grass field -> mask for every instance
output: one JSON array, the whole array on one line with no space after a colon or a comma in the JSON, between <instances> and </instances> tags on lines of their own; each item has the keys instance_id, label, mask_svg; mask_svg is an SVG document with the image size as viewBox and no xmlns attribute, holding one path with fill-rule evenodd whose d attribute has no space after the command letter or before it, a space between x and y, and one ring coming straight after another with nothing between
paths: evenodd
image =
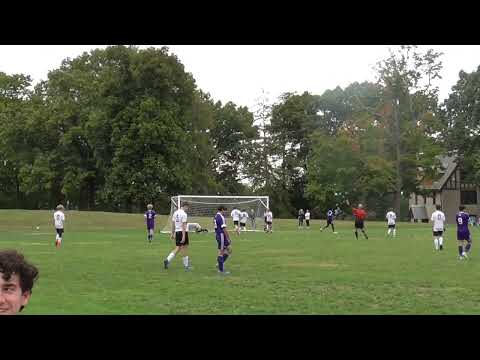
<instances>
[{"instance_id":1,"label":"grass field","mask_svg":"<svg viewBox=\"0 0 480 360\"><path fill-rule=\"evenodd\" d=\"M310 230L298 230L295 220L274 220L274 234L250 232L233 237L233 254L225 266L233 274L221 278L216 271L216 243L212 233L191 235L190 256L194 271L184 272L180 257L175 259L168 270L163 270L163 259L173 247L168 235L156 233L153 244L148 244L142 215L83 212L67 212L66 230L63 247L58 250L54 247L54 235L51 218L53 212L0 210L0 249L13 248L20 250L40 268L40 278L24 314L479 314L480 283L478 279L480 264L476 255L476 242L480 229L471 229L474 243L469 261L457 260L456 229L450 225L444 239L444 252L434 252L430 225L403 223L397 224L397 238L386 238L386 223L367 221L369 240L353 238L352 222L336 222L338 234L334 235L329 228L321 233L318 228L325 221L313 220ZM162 229L167 217L163 217L156 222Z\"/></svg>"}]
</instances>

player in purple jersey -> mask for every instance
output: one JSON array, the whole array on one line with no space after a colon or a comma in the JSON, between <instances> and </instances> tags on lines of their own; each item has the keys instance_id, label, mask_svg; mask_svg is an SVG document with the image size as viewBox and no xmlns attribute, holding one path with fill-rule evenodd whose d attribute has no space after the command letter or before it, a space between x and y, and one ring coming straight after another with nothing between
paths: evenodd
<instances>
[{"instance_id":1,"label":"player in purple jersey","mask_svg":"<svg viewBox=\"0 0 480 360\"><path fill-rule=\"evenodd\" d=\"M330 208L327 212L327 224L326 226L322 228L321 226L320 230L322 231L327 228L331 225L332 226L332 230L335 235L336 233L334 229L334 222L333 224L334 218L334 213L332 209Z\"/></svg>"},{"instance_id":2,"label":"player in purple jersey","mask_svg":"<svg viewBox=\"0 0 480 360\"><path fill-rule=\"evenodd\" d=\"M457 230L457 234L459 257L461 259L465 259L469 257L467 255L470 251L472 243L468 226L469 222L469 215L464 211L465 207L460 205L459 211L456 215Z\"/></svg>"},{"instance_id":3,"label":"player in purple jersey","mask_svg":"<svg viewBox=\"0 0 480 360\"><path fill-rule=\"evenodd\" d=\"M218 211L214 219L214 224L218 248L217 263L218 271L220 274L227 275L231 273L224 270L224 264L232 252L231 243L226 224L224 213L227 209L223 206L219 206Z\"/></svg>"},{"instance_id":4,"label":"player in purple jersey","mask_svg":"<svg viewBox=\"0 0 480 360\"><path fill-rule=\"evenodd\" d=\"M147 227L147 240L151 243L153 239L154 232L155 218L156 214L154 210L153 211L153 207L152 203L147 205L147 210L144 215Z\"/></svg>"}]
</instances>

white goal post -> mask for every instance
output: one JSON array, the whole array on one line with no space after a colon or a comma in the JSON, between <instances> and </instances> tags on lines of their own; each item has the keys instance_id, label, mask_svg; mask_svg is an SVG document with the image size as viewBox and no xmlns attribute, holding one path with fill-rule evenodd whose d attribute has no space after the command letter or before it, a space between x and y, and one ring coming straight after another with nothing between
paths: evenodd
<instances>
[{"instance_id":1,"label":"white goal post","mask_svg":"<svg viewBox=\"0 0 480 360\"><path fill-rule=\"evenodd\" d=\"M188 216L188 223L199 223L201 227L209 231L213 231L213 219L217 211L219 205L224 205L227 209L225 215L229 229L233 229L233 223L230 214L234 207L241 211L245 210L249 215L246 225L247 231L263 231L263 221L264 213L269 206L269 196L243 196L189 195L178 195L171 197L171 210L166 223L162 231L167 233L171 231L171 224L173 213L179 208L184 205L188 206L187 214Z\"/></svg>"}]
</instances>

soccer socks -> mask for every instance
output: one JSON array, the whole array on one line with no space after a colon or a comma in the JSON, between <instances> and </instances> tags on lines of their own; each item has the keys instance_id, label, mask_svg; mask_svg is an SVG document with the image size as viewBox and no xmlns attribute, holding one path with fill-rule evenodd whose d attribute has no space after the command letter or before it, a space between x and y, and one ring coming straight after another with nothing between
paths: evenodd
<instances>
[{"instance_id":1,"label":"soccer socks","mask_svg":"<svg viewBox=\"0 0 480 360\"><path fill-rule=\"evenodd\" d=\"M331 226L332 224L332 231L335 232L334 226L332 222Z\"/></svg>"},{"instance_id":2,"label":"soccer socks","mask_svg":"<svg viewBox=\"0 0 480 360\"><path fill-rule=\"evenodd\" d=\"M470 241L469 243L467 243L465 250L466 253L469 253L471 248L471 244L472 245Z\"/></svg>"},{"instance_id":3,"label":"soccer socks","mask_svg":"<svg viewBox=\"0 0 480 360\"><path fill-rule=\"evenodd\" d=\"M365 231L362 229L362 232L366 239L368 239L368 237Z\"/></svg>"},{"instance_id":4,"label":"soccer socks","mask_svg":"<svg viewBox=\"0 0 480 360\"><path fill-rule=\"evenodd\" d=\"M462 257L463 255L463 246L458 246L458 248L459 256Z\"/></svg>"},{"instance_id":5,"label":"soccer socks","mask_svg":"<svg viewBox=\"0 0 480 360\"><path fill-rule=\"evenodd\" d=\"M439 250L439 242L438 238L434 238L434 242L435 250Z\"/></svg>"},{"instance_id":6,"label":"soccer socks","mask_svg":"<svg viewBox=\"0 0 480 360\"><path fill-rule=\"evenodd\" d=\"M393 235L395 238L396 234L396 230L394 227L393 231Z\"/></svg>"},{"instance_id":7,"label":"soccer socks","mask_svg":"<svg viewBox=\"0 0 480 360\"><path fill-rule=\"evenodd\" d=\"M190 257L186 256L182 258L184 267L187 267L185 268L189 267L189 258Z\"/></svg>"},{"instance_id":8,"label":"soccer socks","mask_svg":"<svg viewBox=\"0 0 480 360\"><path fill-rule=\"evenodd\" d=\"M387 235L390 235L391 233L391 231L390 227L387 231Z\"/></svg>"},{"instance_id":9,"label":"soccer socks","mask_svg":"<svg viewBox=\"0 0 480 360\"><path fill-rule=\"evenodd\" d=\"M218 268L220 272L223 272L224 271L223 262L224 264L223 256L218 256L217 258L218 264Z\"/></svg>"},{"instance_id":10,"label":"soccer socks","mask_svg":"<svg viewBox=\"0 0 480 360\"><path fill-rule=\"evenodd\" d=\"M175 254L176 253L172 252L167 256L167 260L169 264L173 259L175 256Z\"/></svg>"},{"instance_id":11,"label":"soccer socks","mask_svg":"<svg viewBox=\"0 0 480 360\"><path fill-rule=\"evenodd\" d=\"M223 262L224 264L227 260L229 256L228 254L224 254L223 257Z\"/></svg>"},{"instance_id":12,"label":"soccer socks","mask_svg":"<svg viewBox=\"0 0 480 360\"><path fill-rule=\"evenodd\" d=\"M359 232L355 231L355 236L358 241L358 233Z\"/></svg>"},{"instance_id":13,"label":"soccer socks","mask_svg":"<svg viewBox=\"0 0 480 360\"><path fill-rule=\"evenodd\" d=\"M439 237L439 242L440 248L443 248L443 237Z\"/></svg>"}]
</instances>

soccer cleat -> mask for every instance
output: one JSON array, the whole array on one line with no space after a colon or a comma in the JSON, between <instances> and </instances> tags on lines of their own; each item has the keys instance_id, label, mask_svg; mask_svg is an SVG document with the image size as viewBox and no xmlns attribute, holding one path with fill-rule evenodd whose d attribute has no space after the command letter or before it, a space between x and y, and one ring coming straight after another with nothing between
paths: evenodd
<instances>
[{"instance_id":1,"label":"soccer cleat","mask_svg":"<svg viewBox=\"0 0 480 360\"><path fill-rule=\"evenodd\" d=\"M168 263L169 265L168 261L169 260L164 260L164 269L168 269Z\"/></svg>"},{"instance_id":2,"label":"soccer cleat","mask_svg":"<svg viewBox=\"0 0 480 360\"><path fill-rule=\"evenodd\" d=\"M193 269L193 267L191 266L187 266L186 268L185 266L185 271L192 271Z\"/></svg>"},{"instance_id":3,"label":"soccer cleat","mask_svg":"<svg viewBox=\"0 0 480 360\"><path fill-rule=\"evenodd\" d=\"M465 257L463 258L468 259L467 253L463 252L462 257Z\"/></svg>"},{"instance_id":4,"label":"soccer cleat","mask_svg":"<svg viewBox=\"0 0 480 360\"><path fill-rule=\"evenodd\" d=\"M333 232L333 234L338 234L338 232Z\"/></svg>"},{"instance_id":5,"label":"soccer cleat","mask_svg":"<svg viewBox=\"0 0 480 360\"><path fill-rule=\"evenodd\" d=\"M225 271L221 272L223 271L219 271L217 272L221 275L230 275L230 272L228 271L223 270Z\"/></svg>"},{"instance_id":6,"label":"soccer cleat","mask_svg":"<svg viewBox=\"0 0 480 360\"><path fill-rule=\"evenodd\" d=\"M464 260L465 258L463 256L459 256L459 260Z\"/></svg>"}]
</instances>

